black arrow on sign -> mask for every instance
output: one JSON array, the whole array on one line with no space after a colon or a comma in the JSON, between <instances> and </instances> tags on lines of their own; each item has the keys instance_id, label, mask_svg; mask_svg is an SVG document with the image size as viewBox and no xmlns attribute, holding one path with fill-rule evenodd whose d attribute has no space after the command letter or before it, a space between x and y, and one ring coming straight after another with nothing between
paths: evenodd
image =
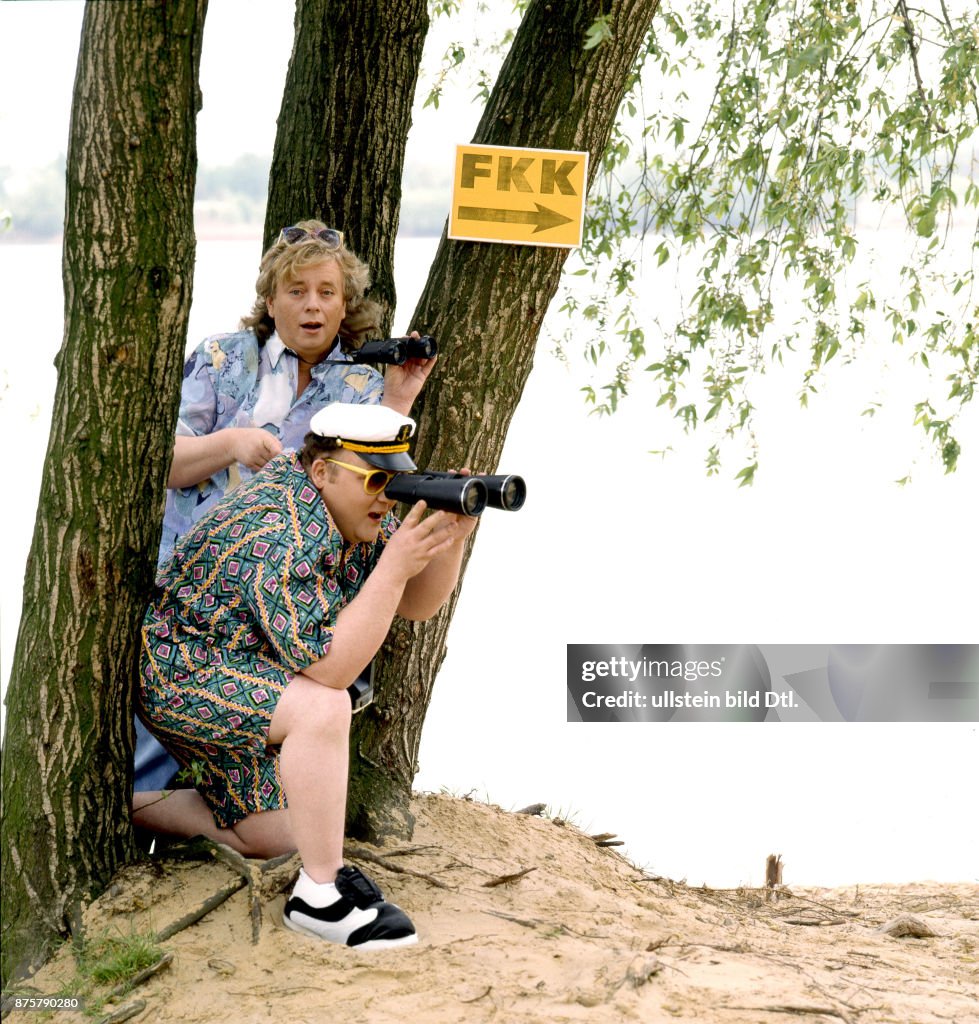
<instances>
[{"instance_id":1,"label":"black arrow on sign","mask_svg":"<svg viewBox=\"0 0 979 1024\"><path fill-rule=\"evenodd\" d=\"M458 219L462 220L535 225L533 234L569 223L572 219L535 202L536 211L523 210L525 211L462 206L458 210Z\"/></svg>"}]
</instances>

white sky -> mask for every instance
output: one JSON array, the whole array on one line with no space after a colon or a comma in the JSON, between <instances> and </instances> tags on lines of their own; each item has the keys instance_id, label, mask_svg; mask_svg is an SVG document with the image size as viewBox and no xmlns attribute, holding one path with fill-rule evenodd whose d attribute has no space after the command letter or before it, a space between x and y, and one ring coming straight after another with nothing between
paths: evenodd
<instances>
[{"instance_id":1,"label":"white sky","mask_svg":"<svg viewBox=\"0 0 979 1024\"><path fill-rule=\"evenodd\" d=\"M198 151L201 164L218 165L229 163L242 153L271 154L283 83L292 44L294 3L290 0L211 0L206 18L200 81L204 102L198 121ZM0 5L0 38L7 41L0 67L0 167L28 168L43 166L66 152L72 90L84 4L81 0L1 0ZM469 89L452 89L443 96L439 112L418 110L416 121L422 129L449 113L461 134L443 131L427 133L423 160L434 159L440 150L450 152L457 141L469 141L480 112L468 102ZM467 14L447 22L444 18L434 22L426 49L425 65L429 77L437 72L446 44L473 29L473 16Z\"/></svg>"},{"instance_id":2,"label":"white sky","mask_svg":"<svg viewBox=\"0 0 979 1024\"><path fill-rule=\"evenodd\" d=\"M774 374L766 383L758 427L763 440L763 472L751 492L703 476L704 436L679 443L676 457L665 462L646 456L650 413L640 396L608 423L586 422L575 387L554 363L542 355L508 440L505 466L532 481L527 510L481 528L479 544L493 559L472 562L423 744L422 782L485 793L505 804L549 800L580 812L586 820L630 838L627 815L639 813L662 830L642 859L668 874L720 884L749 880L743 868L733 880L723 871L743 831L758 831L759 860L780 848L789 864L812 859L811 883L852 870L861 881L922 877L975 878L975 827L976 727L744 727L568 726L564 721L564 644L683 642L806 643L975 642L976 544L966 542L979 494L979 432L973 415L960 473L949 479L925 459L915 464L915 486L901 491L892 485L919 444L907 420L901 381L881 376L885 409L874 421L858 418L866 394L853 372L838 372L809 414L797 412L794 386ZM203 164L227 163L243 152L270 153L292 35L291 0L210 0L203 57L199 153ZM25 170L46 164L65 151L82 4L76 0L0 2L0 164ZM468 641L501 613L481 598L515 549L537 559L539 547L550 550L541 560L540 587L518 586L501 624L518 639L496 663ZM418 114L410 153L423 160L450 160L454 144L469 141L479 114L449 94L440 113ZM570 487L594 504L585 539L561 503ZM539 444L541 416L548 416L574 445L575 456ZM446 39L474 31L469 16L446 27L428 57L433 69ZM758 778L779 767L768 808L757 800ZM48 303L49 295L4 294L3 303ZM660 850L679 842L678 862L656 860ZM11 624L5 623L4 646L13 641Z\"/></svg>"}]
</instances>

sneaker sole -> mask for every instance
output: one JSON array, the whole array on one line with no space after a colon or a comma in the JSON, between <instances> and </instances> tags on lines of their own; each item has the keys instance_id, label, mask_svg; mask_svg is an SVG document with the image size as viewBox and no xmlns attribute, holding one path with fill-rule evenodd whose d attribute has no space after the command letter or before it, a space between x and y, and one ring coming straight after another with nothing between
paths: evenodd
<instances>
[{"instance_id":1,"label":"sneaker sole","mask_svg":"<svg viewBox=\"0 0 979 1024\"><path fill-rule=\"evenodd\" d=\"M417 944L418 936L414 934L394 939L374 939L357 945L351 946L344 942L335 941L327 938L312 929L308 929L291 921L287 916L283 915L283 922L286 927L295 932L316 939L321 942L326 942L352 950L378 950L405 947Z\"/></svg>"},{"instance_id":2,"label":"sneaker sole","mask_svg":"<svg viewBox=\"0 0 979 1024\"><path fill-rule=\"evenodd\" d=\"M418 944L418 938L417 933L399 938L386 940L382 939L368 941L355 946L346 947L354 951L365 950L377 950L411 946Z\"/></svg>"}]
</instances>

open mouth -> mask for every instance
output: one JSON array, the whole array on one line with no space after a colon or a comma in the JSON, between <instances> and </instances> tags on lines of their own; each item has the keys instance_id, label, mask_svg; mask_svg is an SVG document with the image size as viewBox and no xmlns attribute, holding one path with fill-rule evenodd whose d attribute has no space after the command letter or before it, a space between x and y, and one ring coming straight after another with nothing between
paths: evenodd
<instances>
[{"instance_id":1,"label":"open mouth","mask_svg":"<svg viewBox=\"0 0 979 1024\"><path fill-rule=\"evenodd\" d=\"M319 330L323 327L322 323L316 322L307 322L299 324L304 331L314 332Z\"/></svg>"}]
</instances>

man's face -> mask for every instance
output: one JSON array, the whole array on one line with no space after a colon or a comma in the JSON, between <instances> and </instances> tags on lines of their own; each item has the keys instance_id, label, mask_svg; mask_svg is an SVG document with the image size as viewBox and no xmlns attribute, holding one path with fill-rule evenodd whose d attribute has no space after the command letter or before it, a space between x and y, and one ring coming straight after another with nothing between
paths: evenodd
<instances>
[{"instance_id":1,"label":"man's face","mask_svg":"<svg viewBox=\"0 0 979 1024\"><path fill-rule=\"evenodd\" d=\"M383 516L392 509L395 503L381 492L373 495L366 493L364 486L365 476L355 469L371 473L377 470L354 453L341 449L331 454L330 458L346 465L336 465L323 459L317 459L312 463L309 474L325 503L335 524L348 543L374 542L377 538Z\"/></svg>"},{"instance_id":2,"label":"man's face","mask_svg":"<svg viewBox=\"0 0 979 1024\"><path fill-rule=\"evenodd\" d=\"M324 358L333 346L346 311L341 267L336 261L327 259L297 272L296 276L279 281L274 295L267 299L268 312L275 322L276 331L283 343L308 363L315 363Z\"/></svg>"}]
</instances>

